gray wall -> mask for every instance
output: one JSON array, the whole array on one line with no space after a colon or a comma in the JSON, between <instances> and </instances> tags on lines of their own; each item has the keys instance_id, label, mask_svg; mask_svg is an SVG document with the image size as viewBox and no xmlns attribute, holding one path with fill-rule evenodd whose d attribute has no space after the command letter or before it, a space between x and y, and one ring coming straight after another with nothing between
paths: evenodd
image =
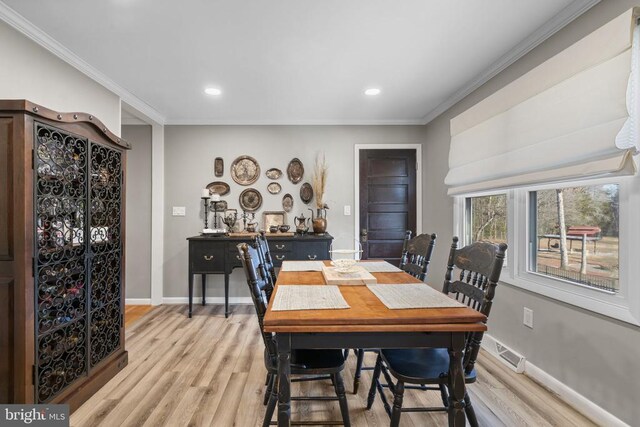
<instances>
[{"instance_id":1,"label":"gray wall","mask_svg":"<svg viewBox=\"0 0 640 427\"><path fill-rule=\"evenodd\" d=\"M529 361L629 424L637 426L640 422L640 406L638 402L640 387L637 360L640 355L640 328L620 322L507 285L503 284L498 289L489 324L489 334L525 355ZM448 155L450 139L449 120L491 94L626 10L636 5L634 1L608 0L599 4L426 126L425 146L423 163L427 176L424 199L424 231L438 231L441 245L450 242L453 226L453 200L447 196L443 181L448 169ZM432 264L432 277L443 277L447 251L436 250ZM535 311L535 330L523 327L522 320L524 305Z\"/></svg>"},{"instance_id":2,"label":"gray wall","mask_svg":"<svg viewBox=\"0 0 640 427\"><path fill-rule=\"evenodd\" d=\"M151 298L151 273L150 269L151 257L151 127L147 125L137 125L135 126L122 126L122 137L130 143L133 148L127 153L126 224L126 298Z\"/></svg>"},{"instance_id":3,"label":"gray wall","mask_svg":"<svg viewBox=\"0 0 640 427\"><path fill-rule=\"evenodd\" d=\"M26 99L57 111L66 112L84 112L92 114L102 121L115 134L120 135L120 98L70 65L64 62L11 27L6 23L0 20L0 56L1 60L0 73L0 99Z\"/></svg>"},{"instance_id":4,"label":"gray wall","mask_svg":"<svg viewBox=\"0 0 640 427\"><path fill-rule=\"evenodd\" d=\"M284 187L279 195L270 195L265 188L270 181L263 172L275 166L286 172L287 163L294 157L300 158L306 167L303 182L311 181L316 153L324 151L329 170L325 201L330 205L327 231L336 238L336 244L353 246L354 216L343 216L343 205L354 205L354 144L391 143L422 143L424 132L424 126L166 126L165 131L165 245L164 297L187 297L187 269L188 247L185 238L199 233L203 227L203 214L200 192L210 181L223 180L231 185L231 193L225 197L231 208L239 208L238 195L245 188L234 183L228 171L233 160L239 155L251 155L261 164L261 178L250 187L258 189L263 196L263 205L258 217L265 210L281 210L282 196L288 192L294 197L294 206L288 221L293 226L293 217L303 212L308 217L307 206L298 198L301 184L293 185L284 177L277 181ZM230 295L249 297L241 270L236 270L231 278ZM223 277L210 275L207 296L223 296ZM223 178L214 178L213 163L215 157L223 157L225 164ZM186 217L171 217L173 206L186 206Z\"/></svg>"}]
</instances>

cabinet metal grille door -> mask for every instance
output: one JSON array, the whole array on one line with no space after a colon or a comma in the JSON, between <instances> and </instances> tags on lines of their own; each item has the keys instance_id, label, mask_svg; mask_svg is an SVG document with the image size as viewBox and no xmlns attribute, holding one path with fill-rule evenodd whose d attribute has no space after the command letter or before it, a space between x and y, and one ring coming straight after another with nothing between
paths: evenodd
<instances>
[{"instance_id":1,"label":"cabinet metal grille door","mask_svg":"<svg viewBox=\"0 0 640 427\"><path fill-rule=\"evenodd\" d=\"M36 403L45 403L50 401L78 378L87 374L88 335L87 330L87 264L86 259L87 177L88 141L50 126L35 122L34 131L34 235L35 335L35 397Z\"/></svg>"},{"instance_id":2,"label":"cabinet metal grille door","mask_svg":"<svg viewBox=\"0 0 640 427\"><path fill-rule=\"evenodd\" d=\"M110 355L120 346L121 336L122 247L121 237L122 225L122 152L95 143L91 143L89 166L89 226L88 234L90 265L90 341L89 363L92 368Z\"/></svg>"}]
</instances>

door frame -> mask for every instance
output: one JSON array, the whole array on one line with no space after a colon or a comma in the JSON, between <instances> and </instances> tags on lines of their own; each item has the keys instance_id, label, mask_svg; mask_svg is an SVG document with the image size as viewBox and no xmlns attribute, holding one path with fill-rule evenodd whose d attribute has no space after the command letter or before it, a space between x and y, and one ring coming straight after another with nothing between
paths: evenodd
<instances>
[{"instance_id":1,"label":"door frame","mask_svg":"<svg viewBox=\"0 0 640 427\"><path fill-rule=\"evenodd\" d=\"M394 149L412 149L416 151L416 235L421 234L422 230L422 156L421 152L422 144L403 144L386 143L382 144L354 144L354 179L355 183L354 190L354 240L359 242L360 236L359 232L360 228L360 211L359 207L360 197L360 178L359 174L360 170L360 164L359 159L361 150Z\"/></svg>"}]
</instances>

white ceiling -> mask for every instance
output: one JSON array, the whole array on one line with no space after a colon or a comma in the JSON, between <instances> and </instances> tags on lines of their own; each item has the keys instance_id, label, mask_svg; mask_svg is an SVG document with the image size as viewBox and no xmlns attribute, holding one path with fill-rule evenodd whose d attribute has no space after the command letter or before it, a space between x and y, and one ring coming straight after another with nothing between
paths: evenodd
<instances>
[{"instance_id":1,"label":"white ceiling","mask_svg":"<svg viewBox=\"0 0 640 427\"><path fill-rule=\"evenodd\" d=\"M157 111L167 123L256 124L311 124L315 123L378 124L424 123L457 98L508 63L512 56L520 55L596 2L587 0L278 0L189 0L175 1L131 0L4 0L5 4L30 23L62 45L104 77ZM206 86L215 86L224 90L221 97L206 96L203 91ZM382 88L382 94L374 98L364 96L363 89L373 86Z\"/></svg>"}]
</instances>

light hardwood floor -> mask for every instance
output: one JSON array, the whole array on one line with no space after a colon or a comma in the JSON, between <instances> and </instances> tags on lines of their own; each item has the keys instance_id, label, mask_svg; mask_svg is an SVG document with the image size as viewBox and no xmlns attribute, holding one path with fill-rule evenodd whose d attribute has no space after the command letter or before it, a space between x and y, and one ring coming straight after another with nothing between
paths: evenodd
<instances>
[{"instance_id":1,"label":"light hardwood floor","mask_svg":"<svg viewBox=\"0 0 640 427\"><path fill-rule=\"evenodd\" d=\"M217 305L195 308L193 319L187 319L187 306L157 306L126 329L129 365L100 390L71 416L71 426L260 426L264 412L262 401L265 377L263 347L252 306L234 306L232 315L225 320L222 306ZM488 355L481 354L478 368L479 380L469 388L480 423L484 426L588 426L593 424L527 377L515 374ZM352 426L387 426L389 420L378 398L370 412L365 409L371 371L364 371L359 395L348 394ZM293 419L341 419L337 402L293 402ZM447 425L446 413L409 413L402 415L401 426ZM295 383L292 390L295 395L333 394L332 385L327 382ZM404 405L439 404L439 392L406 391ZM352 354L343 373L348 393L351 389L355 359ZM371 366L374 361L371 353L364 361Z\"/></svg>"}]
</instances>

